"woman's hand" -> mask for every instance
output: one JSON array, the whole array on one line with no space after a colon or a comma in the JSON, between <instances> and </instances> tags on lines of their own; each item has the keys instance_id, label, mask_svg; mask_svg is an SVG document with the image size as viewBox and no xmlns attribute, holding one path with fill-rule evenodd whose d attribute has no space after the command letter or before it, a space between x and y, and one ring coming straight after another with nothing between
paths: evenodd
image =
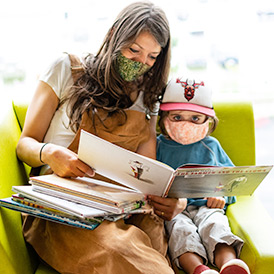
<instances>
[{"instance_id":1,"label":"woman's hand","mask_svg":"<svg viewBox=\"0 0 274 274\"><path fill-rule=\"evenodd\" d=\"M91 177L95 175L95 173L93 169L80 160L78 158L77 154L68 149L61 146L56 145L52 144L47 144L43 149L41 157L44 163L50 166L52 171L59 176L64 177L78 177L89 176Z\"/></svg>"},{"instance_id":2,"label":"woman's hand","mask_svg":"<svg viewBox=\"0 0 274 274\"><path fill-rule=\"evenodd\" d=\"M181 199L173 198L165 198L153 195L148 195L147 198L149 204L153 206L155 214L162 218L163 219L169 221L173 218L178 214L182 212L186 207L187 203L187 199L185 198L179 198Z\"/></svg>"},{"instance_id":3,"label":"woman's hand","mask_svg":"<svg viewBox=\"0 0 274 274\"><path fill-rule=\"evenodd\" d=\"M218 208L223 209L225 205L225 199L222 197L210 197L206 198L207 200L207 207L212 208Z\"/></svg>"}]
</instances>

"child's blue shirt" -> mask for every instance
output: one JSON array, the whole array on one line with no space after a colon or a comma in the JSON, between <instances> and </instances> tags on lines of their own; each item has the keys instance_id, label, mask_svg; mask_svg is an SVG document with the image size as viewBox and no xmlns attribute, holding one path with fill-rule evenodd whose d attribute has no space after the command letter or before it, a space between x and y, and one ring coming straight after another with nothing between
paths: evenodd
<instances>
[{"instance_id":1,"label":"child's blue shirt","mask_svg":"<svg viewBox=\"0 0 274 274\"><path fill-rule=\"evenodd\" d=\"M157 160L158 160L174 168L175 169L183 165L188 164L204 165L215 166L233 166L232 162L226 153L221 146L218 140L212 136L208 136L198 142L191 144L187 145L183 145L176 142L172 140L166 138L162 135L157 136ZM188 205L194 205L201 206L206 204L206 200L202 199L188 199ZM226 197L226 204L230 204L236 202L236 196Z\"/></svg>"}]
</instances>

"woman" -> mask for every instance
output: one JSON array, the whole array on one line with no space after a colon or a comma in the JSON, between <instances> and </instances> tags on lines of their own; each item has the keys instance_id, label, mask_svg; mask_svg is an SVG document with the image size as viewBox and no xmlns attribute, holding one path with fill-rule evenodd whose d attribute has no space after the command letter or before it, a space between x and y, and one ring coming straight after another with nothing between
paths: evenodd
<instances>
[{"instance_id":1,"label":"woman","mask_svg":"<svg viewBox=\"0 0 274 274\"><path fill-rule=\"evenodd\" d=\"M94 176L94 171L76 157L80 129L84 129L118 145L144 155L155 158L156 154L156 146L155 129L157 113L157 99L168 78L170 55L170 35L168 22L162 10L148 2L140 2L129 5L121 12L107 34L103 43L96 56L88 55L80 64L74 56L63 55L42 75L33 99L28 110L23 131L17 147L17 156L32 167L42 167L40 174L53 172L60 176ZM181 211L184 205L178 200L151 196L150 201L157 215L137 215L128 220L126 225L123 219L114 223L105 221L93 231L61 225L28 216L24 221L23 231L26 241L30 243L42 259L61 273L129 273L173 273L165 257L167 248L163 225L163 218L170 219Z\"/></svg>"}]
</instances>

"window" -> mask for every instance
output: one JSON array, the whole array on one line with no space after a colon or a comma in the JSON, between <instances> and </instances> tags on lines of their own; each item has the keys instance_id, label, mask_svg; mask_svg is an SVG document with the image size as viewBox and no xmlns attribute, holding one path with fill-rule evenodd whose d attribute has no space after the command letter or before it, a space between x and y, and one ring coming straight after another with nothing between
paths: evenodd
<instances>
[{"instance_id":1,"label":"window","mask_svg":"<svg viewBox=\"0 0 274 274\"><path fill-rule=\"evenodd\" d=\"M269 147L273 142L266 139L273 134L274 116L274 82L272 77L274 70L274 41L272 37L274 26L274 9L271 1L261 0L252 1L222 0L175 0L177 1L154 0L154 3L159 4L165 11L170 22L172 38L172 64L171 75L196 75L200 78L210 79L215 100L251 100L254 104L258 142L257 163L268 163L273 162L273 155L269 152L274 151L274 147ZM1 2L0 7L0 88L1 92L17 96L31 94L35 88L37 76L57 55L64 51L75 53L91 52L96 53L109 27L120 10L131 1L60 0L12 0Z\"/></svg>"}]
</instances>

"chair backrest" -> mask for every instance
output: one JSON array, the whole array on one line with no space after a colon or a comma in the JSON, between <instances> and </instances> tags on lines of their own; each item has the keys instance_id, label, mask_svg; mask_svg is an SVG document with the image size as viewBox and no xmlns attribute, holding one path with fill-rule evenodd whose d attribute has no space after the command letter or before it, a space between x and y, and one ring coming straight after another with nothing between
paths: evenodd
<instances>
[{"instance_id":1,"label":"chair backrest","mask_svg":"<svg viewBox=\"0 0 274 274\"><path fill-rule=\"evenodd\" d=\"M217 102L219 103L214 103L214 107L216 114L219 119L219 124L216 129L212 135L216 137L220 142L222 146L231 159L235 165L239 166L250 165L255 165L256 162L255 157L255 137L254 116L253 111L252 104L248 102Z\"/></svg>"},{"instance_id":2,"label":"chair backrest","mask_svg":"<svg viewBox=\"0 0 274 274\"><path fill-rule=\"evenodd\" d=\"M16 152L16 146L20 136L21 130L16 116L11 101L2 96L0 106L0 198L10 197L13 193L11 189L13 185L22 185L27 183L27 175L23 164L17 159ZM27 249L22 232L22 224L21 213L3 208L0 208L0 273L7 273L11 274L24 273L34 273L34 270L37 265L30 256L29 250Z\"/></svg>"}]
</instances>

